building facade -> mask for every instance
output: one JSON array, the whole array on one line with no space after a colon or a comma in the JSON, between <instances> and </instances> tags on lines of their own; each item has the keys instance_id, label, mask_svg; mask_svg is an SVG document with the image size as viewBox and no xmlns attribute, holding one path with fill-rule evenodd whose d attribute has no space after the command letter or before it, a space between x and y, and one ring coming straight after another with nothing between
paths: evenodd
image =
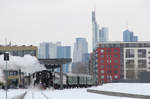
<instances>
[{"instance_id":1,"label":"building facade","mask_svg":"<svg viewBox=\"0 0 150 99\"><path fill-rule=\"evenodd\" d=\"M38 54L39 58L45 59L54 58L58 57L57 56L57 46L61 45L61 43L59 42L55 43L49 42L42 42L44 43L40 43L39 48L39 56Z\"/></svg>"},{"instance_id":2,"label":"building facade","mask_svg":"<svg viewBox=\"0 0 150 99\"><path fill-rule=\"evenodd\" d=\"M83 53L84 54L88 53L88 44L85 38L76 38L76 41L74 45L73 57L73 61L74 63L78 62L82 62Z\"/></svg>"},{"instance_id":3,"label":"building facade","mask_svg":"<svg viewBox=\"0 0 150 99\"><path fill-rule=\"evenodd\" d=\"M138 40L138 36L134 36L134 33L128 30L124 30L126 31L123 31L123 41L126 42L137 42Z\"/></svg>"},{"instance_id":4,"label":"building facade","mask_svg":"<svg viewBox=\"0 0 150 99\"><path fill-rule=\"evenodd\" d=\"M96 63L97 61L96 65L99 65L97 66L98 68L98 82L109 82L120 79L120 48L97 48L97 59Z\"/></svg>"},{"instance_id":5,"label":"building facade","mask_svg":"<svg viewBox=\"0 0 150 99\"><path fill-rule=\"evenodd\" d=\"M57 46L57 58L71 58L71 46ZM63 72L67 73L70 72L70 68L69 70L70 66L71 63L66 63L68 64L64 64L63 67ZM59 69L55 70L58 71L59 71Z\"/></svg>"},{"instance_id":6,"label":"building facade","mask_svg":"<svg viewBox=\"0 0 150 99\"><path fill-rule=\"evenodd\" d=\"M106 27L101 27L103 28L99 30L99 40L97 41L102 42L107 42L108 40L108 28Z\"/></svg>"},{"instance_id":7,"label":"building facade","mask_svg":"<svg viewBox=\"0 0 150 99\"><path fill-rule=\"evenodd\" d=\"M117 78L118 75L118 80L119 79L130 80L139 80L140 74L143 72L149 72L150 70L150 42L146 42L142 41L140 42L104 42L99 44L96 51L95 52L96 58L95 65L97 65L97 68L98 72L93 72L99 76L98 79L99 81L103 81L104 78L104 82L107 82L107 76L105 75L109 75L110 72L108 70L110 64L111 68L111 73L113 73L111 79L114 80L114 79L112 78ZM109 53L106 51L108 50L112 51ZM114 73L115 74L117 74L117 76L115 77ZM117 69L119 71L116 71L116 67ZM111 58L109 57L110 55L111 57ZM116 48L116 52L115 51ZM114 51L115 53L113 53ZM103 72L103 76L102 74ZM103 70L105 71L102 71Z\"/></svg>"},{"instance_id":8,"label":"building facade","mask_svg":"<svg viewBox=\"0 0 150 99\"><path fill-rule=\"evenodd\" d=\"M31 44L31 46L27 46L23 45L24 46L0 46L0 54L5 54L3 53L8 52L13 56L17 56L24 57L22 56L27 55L36 56L37 58L38 52L38 48L36 46L32 46Z\"/></svg>"}]
</instances>

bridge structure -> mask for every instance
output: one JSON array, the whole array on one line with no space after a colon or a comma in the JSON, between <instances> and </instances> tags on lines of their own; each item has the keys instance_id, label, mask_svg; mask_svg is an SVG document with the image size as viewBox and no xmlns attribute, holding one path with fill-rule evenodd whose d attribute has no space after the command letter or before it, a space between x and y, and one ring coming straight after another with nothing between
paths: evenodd
<instances>
[{"instance_id":1,"label":"bridge structure","mask_svg":"<svg viewBox=\"0 0 150 99\"><path fill-rule=\"evenodd\" d=\"M73 60L70 58L58 58L54 59L38 59L41 65L42 63L46 68L47 69L51 69L53 73L54 71L55 68L60 68L60 89L63 89L63 70L62 72L63 64L65 64L69 63ZM53 86L54 88L54 83ZM54 79L53 78L53 80L54 80Z\"/></svg>"}]
</instances>

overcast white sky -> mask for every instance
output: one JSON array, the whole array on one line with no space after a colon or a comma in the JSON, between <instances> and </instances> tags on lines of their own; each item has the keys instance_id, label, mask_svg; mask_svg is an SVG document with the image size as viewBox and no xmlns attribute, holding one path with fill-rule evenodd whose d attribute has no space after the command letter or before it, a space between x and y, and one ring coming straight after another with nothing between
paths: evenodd
<instances>
[{"instance_id":1,"label":"overcast white sky","mask_svg":"<svg viewBox=\"0 0 150 99\"><path fill-rule=\"evenodd\" d=\"M4 44L6 38L14 44L25 45L38 45L39 43L44 41L51 42L61 41L65 45L73 45L76 37L85 37L89 40L90 52L91 50L92 27L91 24L91 12L96 4L96 15L97 21L101 27L106 25L109 29L109 36L110 40L118 40L116 41L122 40L122 33L126 27L126 20L128 20L128 25L129 29L139 36L139 40L150 40L150 0L0 0L0 44Z\"/></svg>"}]
</instances>

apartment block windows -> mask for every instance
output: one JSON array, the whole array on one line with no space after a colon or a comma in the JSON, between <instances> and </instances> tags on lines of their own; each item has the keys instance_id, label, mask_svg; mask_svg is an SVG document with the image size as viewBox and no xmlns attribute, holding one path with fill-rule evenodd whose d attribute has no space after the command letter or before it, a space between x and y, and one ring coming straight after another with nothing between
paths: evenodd
<instances>
[{"instance_id":1,"label":"apartment block windows","mask_svg":"<svg viewBox=\"0 0 150 99\"><path fill-rule=\"evenodd\" d=\"M138 60L138 67L141 68L146 68L146 60L144 59L140 59L142 60Z\"/></svg>"},{"instance_id":2,"label":"apartment block windows","mask_svg":"<svg viewBox=\"0 0 150 99\"><path fill-rule=\"evenodd\" d=\"M134 49L127 49L126 52L126 58L134 58Z\"/></svg>"},{"instance_id":3,"label":"apartment block windows","mask_svg":"<svg viewBox=\"0 0 150 99\"><path fill-rule=\"evenodd\" d=\"M138 57L141 58L146 58L146 49L138 49Z\"/></svg>"},{"instance_id":4,"label":"apartment block windows","mask_svg":"<svg viewBox=\"0 0 150 99\"><path fill-rule=\"evenodd\" d=\"M99 51L102 53L104 53L104 50L102 49Z\"/></svg>"},{"instance_id":5,"label":"apartment block windows","mask_svg":"<svg viewBox=\"0 0 150 99\"><path fill-rule=\"evenodd\" d=\"M134 60L127 60L126 63L126 67L129 68L134 68Z\"/></svg>"}]
</instances>

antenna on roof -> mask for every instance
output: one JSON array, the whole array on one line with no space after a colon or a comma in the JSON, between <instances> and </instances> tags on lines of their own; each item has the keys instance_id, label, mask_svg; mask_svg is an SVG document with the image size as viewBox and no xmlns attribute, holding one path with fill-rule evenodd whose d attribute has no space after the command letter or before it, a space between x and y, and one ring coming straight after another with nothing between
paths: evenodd
<instances>
[{"instance_id":1,"label":"antenna on roof","mask_svg":"<svg viewBox=\"0 0 150 99\"><path fill-rule=\"evenodd\" d=\"M5 38L5 46L7 46L7 38Z\"/></svg>"},{"instance_id":2,"label":"antenna on roof","mask_svg":"<svg viewBox=\"0 0 150 99\"><path fill-rule=\"evenodd\" d=\"M128 18L126 21L126 27L128 30Z\"/></svg>"}]
</instances>

